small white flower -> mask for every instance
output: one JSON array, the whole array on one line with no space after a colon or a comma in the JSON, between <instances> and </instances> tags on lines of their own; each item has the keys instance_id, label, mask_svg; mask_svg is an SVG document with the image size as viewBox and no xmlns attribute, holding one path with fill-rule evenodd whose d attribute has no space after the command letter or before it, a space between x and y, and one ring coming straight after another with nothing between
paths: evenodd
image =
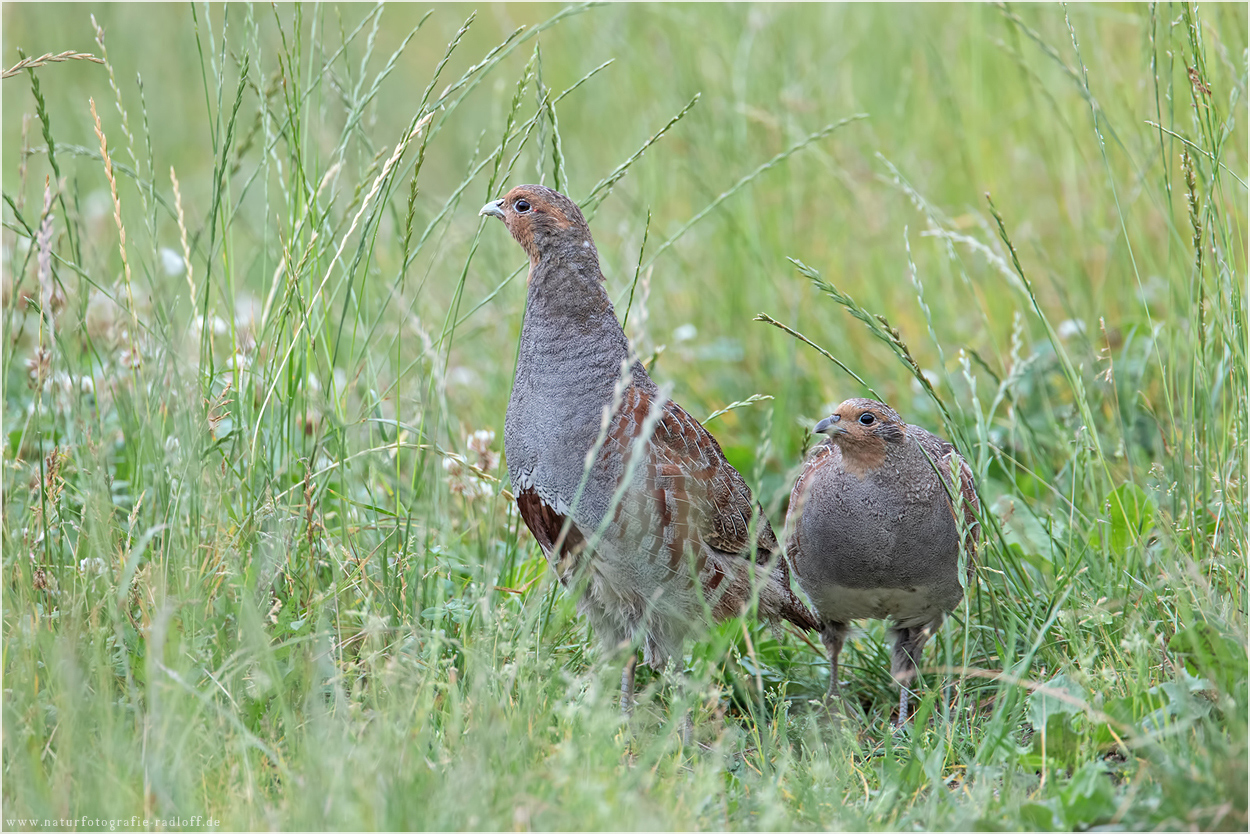
<instances>
[{"instance_id":1,"label":"small white flower","mask_svg":"<svg viewBox=\"0 0 1250 834\"><path fill-rule=\"evenodd\" d=\"M73 390L73 381L71 376L67 373L63 371L55 371L52 375L49 381L49 387L58 389L62 395L67 395Z\"/></svg>"},{"instance_id":2,"label":"small white flower","mask_svg":"<svg viewBox=\"0 0 1250 834\"><path fill-rule=\"evenodd\" d=\"M96 342L111 343L116 333L116 324L122 310L111 297L99 290L92 290L88 298L87 306L84 315L83 327L90 338Z\"/></svg>"},{"instance_id":3,"label":"small white flower","mask_svg":"<svg viewBox=\"0 0 1250 834\"><path fill-rule=\"evenodd\" d=\"M474 432L469 436L467 443L468 449L476 455L478 468L484 472L492 470L498 465L498 454L491 448L496 436L494 431L489 429L482 429Z\"/></svg>"},{"instance_id":4,"label":"small white flower","mask_svg":"<svg viewBox=\"0 0 1250 834\"><path fill-rule=\"evenodd\" d=\"M235 306L235 324L240 329L249 329L258 322L263 312L263 305L257 297L248 292L242 292L236 297Z\"/></svg>"},{"instance_id":5,"label":"small white flower","mask_svg":"<svg viewBox=\"0 0 1250 834\"><path fill-rule=\"evenodd\" d=\"M110 216L113 211L113 203L109 191L102 188L89 193L84 201L83 214L88 221L99 222Z\"/></svg>"},{"instance_id":6,"label":"small white flower","mask_svg":"<svg viewBox=\"0 0 1250 834\"><path fill-rule=\"evenodd\" d=\"M1083 321L1075 319L1067 319L1059 324L1056 331L1060 338L1065 340L1077 335L1083 334L1086 329Z\"/></svg>"},{"instance_id":7,"label":"small white flower","mask_svg":"<svg viewBox=\"0 0 1250 834\"><path fill-rule=\"evenodd\" d=\"M179 277L185 273L185 263L181 254L172 248L166 247L159 248L159 255L162 267L165 273L168 277Z\"/></svg>"},{"instance_id":8,"label":"small white flower","mask_svg":"<svg viewBox=\"0 0 1250 834\"><path fill-rule=\"evenodd\" d=\"M219 316L214 315L209 322L213 336L223 336L229 332L229 327L226 321ZM199 316L195 321L194 325L197 333L201 332L204 328L205 324L204 316Z\"/></svg>"},{"instance_id":9,"label":"small white flower","mask_svg":"<svg viewBox=\"0 0 1250 834\"><path fill-rule=\"evenodd\" d=\"M136 345L122 349L118 355L118 361L121 366L130 369L137 369L142 363L142 354Z\"/></svg>"},{"instance_id":10,"label":"small white flower","mask_svg":"<svg viewBox=\"0 0 1250 834\"><path fill-rule=\"evenodd\" d=\"M80 575L90 575L94 576L104 574L106 567L104 561L98 557L91 557L80 560L78 567L78 571Z\"/></svg>"},{"instance_id":11,"label":"small white flower","mask_svg":"<svg viewBox=\"0 0 1250 834\"><path fill-rule=\"evenodd\" d=\"M692 340L697 337L698 332L696 326L691 323L685 323L676 328L673 333L673 340L678 343Z\"/></svg>"},{"instance_id":12,"label":"small white flower","mask_svg":"<svg viewBox=\"0 0 1250 834\"><path fill-rule=\"evenodd\" d=\"M455 366L450 369L446 378L449 387L463 387L472 388L477 387L480 383L480 376L471 368L463 366Z\"/></svg>"},{"instance_id":13,"label":"small white flower","mask_svg":"<svg viewBox=\"0 0 1250 834\"><path fill-rule=\"evenodd\" d=\"M487 454L490 451L496 436L494 431L489 429L484 429L473 432L468 439L468 444L469 449L479 455Z\"/></svg>"},{"instance_id":14,"label":"small white flower","mask_svg":"<svg viewBox=\"0 0 1250 834\"><path fill-rule=\"evenodd\" d=\"M939 387L941 381L938 375L935 371L928 369L922 369L921 372L924 378L928 381L929 385L935 389ZM911 388L914 393L919 394L923 393L924 389L919 381L914 376L910 382Z\"/></svg>"}]
</instances>

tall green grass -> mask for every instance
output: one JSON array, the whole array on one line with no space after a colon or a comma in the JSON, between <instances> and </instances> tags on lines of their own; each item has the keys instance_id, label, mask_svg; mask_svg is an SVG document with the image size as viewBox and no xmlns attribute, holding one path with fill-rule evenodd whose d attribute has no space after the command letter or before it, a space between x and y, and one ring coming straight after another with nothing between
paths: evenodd
<instances>
[{"instance_id":1,"label":"tall green grass","mask_svg":"<svg viewBox=\"0 0 1250 834\"><path fill-rule=\"evenodd\" d=\"M1243 828L1247 825L1246 486L1246 19L1244 6L1157 5L1112 7L614 6L4 6L5 64L73 49L100 59L31 60L3 81L4 307L4 822L148 818L238 828ZM864 709L862 723L829 728L812 707L828 683L823 653L811 637L733 621L690 646L682 688L667 675L640 673L641 706L630 724L615 709L617 678L512 509L500 441L524 299L523 254L476 210L511 185L542 180L587 205L610 289L630 336L682 404L708 424L778 526L813 423L844 397L873 392L957 443L978 473L985 534L974 587L927 653L915 725L895 731L884 626L869 622L847 643L844 691ZM698 745L683 749L672 721L693 707Z\"/></svg>"}]
</instances>

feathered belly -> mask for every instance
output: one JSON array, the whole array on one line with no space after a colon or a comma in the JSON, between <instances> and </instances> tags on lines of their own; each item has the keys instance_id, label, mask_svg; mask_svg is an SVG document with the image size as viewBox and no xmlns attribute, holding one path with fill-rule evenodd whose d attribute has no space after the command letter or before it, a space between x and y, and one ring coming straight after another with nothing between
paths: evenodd
<instances>
[{"instance_id":1,"label":"feathered belly","mask_svg":"<svg viewBox=\"0 0 1250 834\"><path fill-rule=\"evenodd\" d=\"M801 523L802 554L795 567L805 587L838 586L855 589L881 589L885 591L918 587L958 585L956 575L959 541L953 517L928 512L927 508L902 505L864 507L833 500L821 508L824 512L808 512Z\"/></svg>"},{"instance_id":2,"label":"feathered belly","mask_svg":"<svg viewBox=\"0 0 1250 834\"><path fill-rule=\"evenodd\" d=\"M703 601L700 597L694 565L682 562L674 568L643 555L646 551L624 546L621 542L600 540L591 558L584 560L568 578L570 587L580 588L579 611L589 617L605 643L610 645L644 636L644 661L653 666L660 666L671 656L680 654L682 642L689 633L703 624Z\"/></svg>"},{"instance_id":3,"label":"feathered belly","mask_svg":"<svg viewBox=\"0 0 1250 834\"><path fill-rule=\"evenodd\" d=\"M904 627L921 626L932 622L957 606L962 594L957 582L954 589L935 586L917 585L902 587L853 588L834 584L824 586L812 599L822 619L840 622L866 618L889 619Z\"/></svg>"}]
</instances>

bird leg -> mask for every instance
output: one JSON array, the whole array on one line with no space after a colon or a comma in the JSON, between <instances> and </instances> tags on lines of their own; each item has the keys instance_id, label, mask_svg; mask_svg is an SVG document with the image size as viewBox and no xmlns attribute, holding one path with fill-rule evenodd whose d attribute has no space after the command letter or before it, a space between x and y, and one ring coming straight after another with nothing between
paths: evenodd
<instances>
[{"instance_id":1,"label":"bird leg","mask_svg":"<svg viewBox=\"0 0 1250 834\"><path fill-rule=\"evenodd\" d=\"M637 663L637 654L635 650L630 655L622 671L621 684L621 711L627 718L632 716L635 682L635 674Z\"/></svg>"},{"instance_id":2,"label":"bird leg","mask_svg":"<svg viewBox=\"0 0 1250 834\"><path fill-rule=\"evenodd\" d=\"M840 653L843 647L848 628L845 623L826 622L822 625L821 636L829 656L830 664L830 677L828 691L824 700L826 710L832 710L834 704L840 701L840 690L838 678L838 662Z\"/></svg>"},{"instance_id":3,"label":"bird leg","mask_svg":"<svg viewBox=\"0 0 1250 834\"><path fill-rule=\"evenodd\" d=\"M678 703L689 703L691 688L680 662L676 658L670 657L663 666L664 677L669 681L672 688L672 695L670 703L670 709ZM693 706L687 706L677 729L683 747L690 747L693 741Z\"/></svg>"},{"instance_id":4,"label":"bird leg","mask_svg":"<svg viewBox=\"0 0 1250 834\"><path fill-rule=\"evenodd\" d=\"M907 723L909 712L909 690L907 684L900 684L900 697L899 701L897 726L901 728Z\"/></svg>"},{"instance_id":5,"label":"bird leg","mask_svg":"<svg viewBox=\"0 0 1250 834\"><path fill-rule=\"evenodd\" d=\"M684 714L680 727L680 736L683 747L690 747L693 742L693 709L687 709Z\"/></svg>"},{"instance_id":6,"label":"bird leg","mask_svg":"<svg viewBox=\"0 0 1250 834\"><path fill-rule=\"evenodd\" d=\"M910 688L917 676L918 661L932 629L930 625L919 627L899 627L891 629L894 640L891 668L893 678L900 686L900 692L898 726L905 724L909 717Z\"/></svg>"}]
</instances>

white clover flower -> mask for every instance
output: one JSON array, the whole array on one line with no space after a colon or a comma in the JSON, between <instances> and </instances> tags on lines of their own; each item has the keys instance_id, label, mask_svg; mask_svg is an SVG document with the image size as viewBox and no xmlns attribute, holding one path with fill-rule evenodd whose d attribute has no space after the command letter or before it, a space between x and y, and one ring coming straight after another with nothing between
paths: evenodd
<instances>
[{"instance_id":1,"label":"white clover flower","mask_svg":"<svg viewBox=\"0 0 1250 834\"><path fill-rule=\"evenodd\" d=\"M698 332L696 326L691 323L685 323L676 328L673 332L673 336L674 342L678 343L692 340L697 337Z\"/></svg>"},{"instance_id":2,"label":"white clover flower","mask_svg":"<svg viewBox=\"0 0 1250 834\"><path fill-rule=\"evenodd\" d=\"M83 321L83 328L91 339L97 343L111 343L115 337L118 319L122 311L115 301L102 291L95 289L89 295Z\"/></svg>"},{"instance_id":3,"label":"white clover flower","mask_svg":"<svg viewBox=\"0 0 1250 834\"><path fill-rule=\"evenodd\" d=\"M495 431L488 429L474 431L468 438L467 446L478 458L477 464L479 469L484 472L492 470L498 465L498 454L491 448L495 440ZM484 491L487 485L482 484Z\"/></svg>"},{"instance_id":4,"label":"white clover flower","mask_svg":"<svg viewBox=\"0 0 1250 834\"><path fill-rule=\"evenodd\" d=\"M931 387L938 388L941 380L935 371L928 369L922 369L921 372L923 376L928 382ZM914 377L909 381L913 392L917 394L923 393L923 385Z\"/></svg>"},{"instance_id":5,"label":"white clover flower","mask_svg":"<svg viewBox=\"0 0 1250 834\"><path fill-rule=\"evenodd\" d=\"M186 265L181 254L172 248L166 247L159 248L159 254L162 268L167 277L178 277L184 274L186 270Z\"/></svg>"},{"instance_id":6,"label":"white clover flower","mask_svg":"<svg viewBox=\"0 0 1250 834\"><path fill-rule=\"evenodd\" d=\"M1060 338L1065 340L1084 333L1086 329L1084 322L1076 319L1067 319L1060 323L1056 330L1057 334Z\"/></svg>"},{"instance_id":7,"label":"white clover flower","mask_svg":"<svg viewBox=\"0 0 1250 834\"><path fill-rule=\"evenodd\" d=\"M89 557L80 560L78 567L79 574L85 576L89 575L94 576L103 575L106 569L106 565L102 559L98 557Z\"/></svg>"},{"instance_id":8,"label":"white clover flower","mask_svg":"<svg viewBox=\"0 0 1250 834\"><path fill-rule=\"evenodd\" d=\"M137 345L121 349L118 355L118 361L121 366L130 369L138 368L142 363L142 354Z\"/></svg>"},{"instance_id":9,"label":"white clover flower","mask_svg":"<svg viewBox=\"0 0 1250 834\"><path fill-rule=\"evenodd\" d=\"M478 373L471 368L464 366L456 366L449 369L446 378L447 383L449 387L457 387L474 388L480 386L480 377Z\"/></svg>"},{"instance_id":10,"label":"white clover flower","mask_svg":"<svg viewBox=\"0 0 1250 834\"><path fill-rule=\"evenodd\" d=\"M496 436L494 431L489 429L482 429L474 432L469 436L467 445L470 450L480 455L490 452Z\"/></svg>"},{"instance_id":11,"label":"white clover flower","mask_svg":"<svg viewBox=\"0 0 1250 834\"><path fill-rule=\"evenodd\" d=\"M67 396L71 392L74 386L72 378L66 371L54 371L44 388L49 389L56 389L63 395Z\"/></svg>"},{"instance_id":12,"label":"white clover flower","mask_svg":"<svg viewBox=\"0 0 1250 834\"><path fill-rule=\"evenodd\" d=\"M258 322L263 312L263 305L257 297L247 292L242 292L236 297L235 306L235 319L236 327L240 329L249 329Z\"/></svg>"}]
</instances>

